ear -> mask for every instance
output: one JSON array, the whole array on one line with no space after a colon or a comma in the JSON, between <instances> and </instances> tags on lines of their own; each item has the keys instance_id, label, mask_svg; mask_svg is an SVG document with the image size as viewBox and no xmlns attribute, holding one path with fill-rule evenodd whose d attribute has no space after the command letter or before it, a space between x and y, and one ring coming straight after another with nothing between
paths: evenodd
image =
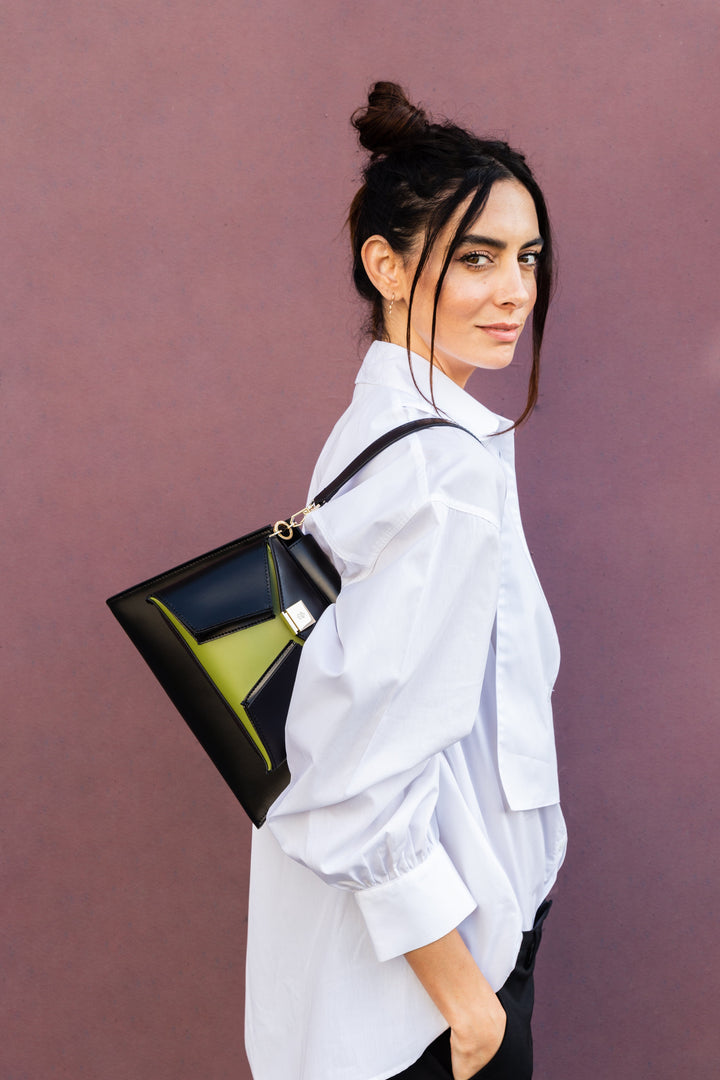
<instances>
[{"instance_id":1,"label":"ear","mask_svg":"<svg viewBox=\"0 0 720 1080\"><path fill-rule=\"evenodd\" d=\"M393 250L385 238L379 235L373 235L365 241L361 253L364 266L369 279L382 296L389 301L394 297L401 295L404 276L402 260Z\"/></svg>"}]
</instances>

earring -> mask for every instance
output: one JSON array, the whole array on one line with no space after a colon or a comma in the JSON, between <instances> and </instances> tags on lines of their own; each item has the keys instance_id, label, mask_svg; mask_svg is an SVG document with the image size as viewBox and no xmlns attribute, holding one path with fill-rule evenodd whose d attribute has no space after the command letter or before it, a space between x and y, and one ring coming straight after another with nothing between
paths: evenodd
<instances>
[{"instance_id":1,"label":"earring","mask_svg":"<svg viewBox=\"0 0 720 1080\"><path fill-rule=\"evenodd\" d=\"M395 299L395 294L393 293L388 310L388 318L389 318L392 312L393 306Z\"/></svg>"}]
</instances>

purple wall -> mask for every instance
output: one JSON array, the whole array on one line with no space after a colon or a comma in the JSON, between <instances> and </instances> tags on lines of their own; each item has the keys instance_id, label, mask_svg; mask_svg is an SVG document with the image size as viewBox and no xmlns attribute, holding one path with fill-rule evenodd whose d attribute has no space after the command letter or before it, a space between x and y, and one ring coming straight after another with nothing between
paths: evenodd
<instances>
[{"instance_id":1,"label":"purple wall","mask_svg":"<svg viewBox=\"0 0 720 1080\"><path fill-rule=\"evenodd\" d=\"M716 2L530 0L387 3L122 0L114 3L8 1L2 14L1 179L3 553L6 627L2 637L2 918L0 922L0 1075L5 1080L247 1080L242 1038L244 934L249 825L103 606L108 594L302 504L314 455L349 395L359 352L360 311L349 290L343 220L359 165L347 118L374 78L397 78L431 108L480 129L507 134L527 151L546 188L560 240L561 284L550 326L541 405L517 445L527 531L565 649L556 698L563 790L572 842L539 970L537 1080L715 1078L717 1069L718 733L717 531L718 243ZM470 385L491 407L517 411L525 378L522 365Z\"/></svg>"}]
</instances>

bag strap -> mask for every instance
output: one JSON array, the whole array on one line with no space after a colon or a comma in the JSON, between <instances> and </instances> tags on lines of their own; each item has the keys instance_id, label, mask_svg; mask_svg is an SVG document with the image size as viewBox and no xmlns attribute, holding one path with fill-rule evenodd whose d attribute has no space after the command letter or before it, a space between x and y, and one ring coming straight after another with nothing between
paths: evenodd
<instances>
[{"instance_id":1,"label":"bag strap","mask_svg":"<svg viewBox=\"0 0 720 1080\"><path fill-rule=\"evenodd\" d=\"M331 483L327 485L310 501L314 509L320 508L330 499L360 470L389 446L409 435L427 428L442 426L459 428L461 430L467 430L460 425L452 421L432 417L408 422L393 429L378 438L356 457Z\"/></svg>"},{"instance_id":2,"label":"bag strap","mask_svg":"<svg viewBox=\"0 0 720 1080\"><path fill-rule=\"evenodd\" d=\"M292 539L293 530L300 527L308 514L324 505L359 471L389 446L409 435L427 428L443 426L457 428L466 432L478 441L477 437L466 428L452 421L439 418L428 417L403 424L391 430L378 438L348 464L348 466L316 495L306 507L291 516L288 520L276 522L272 532L286 541Z\"/></svg>"}]
</instances>

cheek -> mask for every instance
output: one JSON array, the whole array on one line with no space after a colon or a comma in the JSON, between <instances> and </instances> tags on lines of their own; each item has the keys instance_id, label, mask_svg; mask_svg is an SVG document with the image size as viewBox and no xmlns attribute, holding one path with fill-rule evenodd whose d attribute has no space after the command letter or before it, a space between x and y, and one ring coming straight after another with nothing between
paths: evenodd
<instances>
[{"instance_id":1,"label":"cheek","mask_svg":"<svg viewBox=\"0 0 720 1080\"><path fill-rule=\"evenodd\" d=\"M474 319L488 298L490 289L484 283L472 281L461 284L454 284L442 293L440 305L444 319L451 323L459 323Z\"/></svg>"}]
</instances>

